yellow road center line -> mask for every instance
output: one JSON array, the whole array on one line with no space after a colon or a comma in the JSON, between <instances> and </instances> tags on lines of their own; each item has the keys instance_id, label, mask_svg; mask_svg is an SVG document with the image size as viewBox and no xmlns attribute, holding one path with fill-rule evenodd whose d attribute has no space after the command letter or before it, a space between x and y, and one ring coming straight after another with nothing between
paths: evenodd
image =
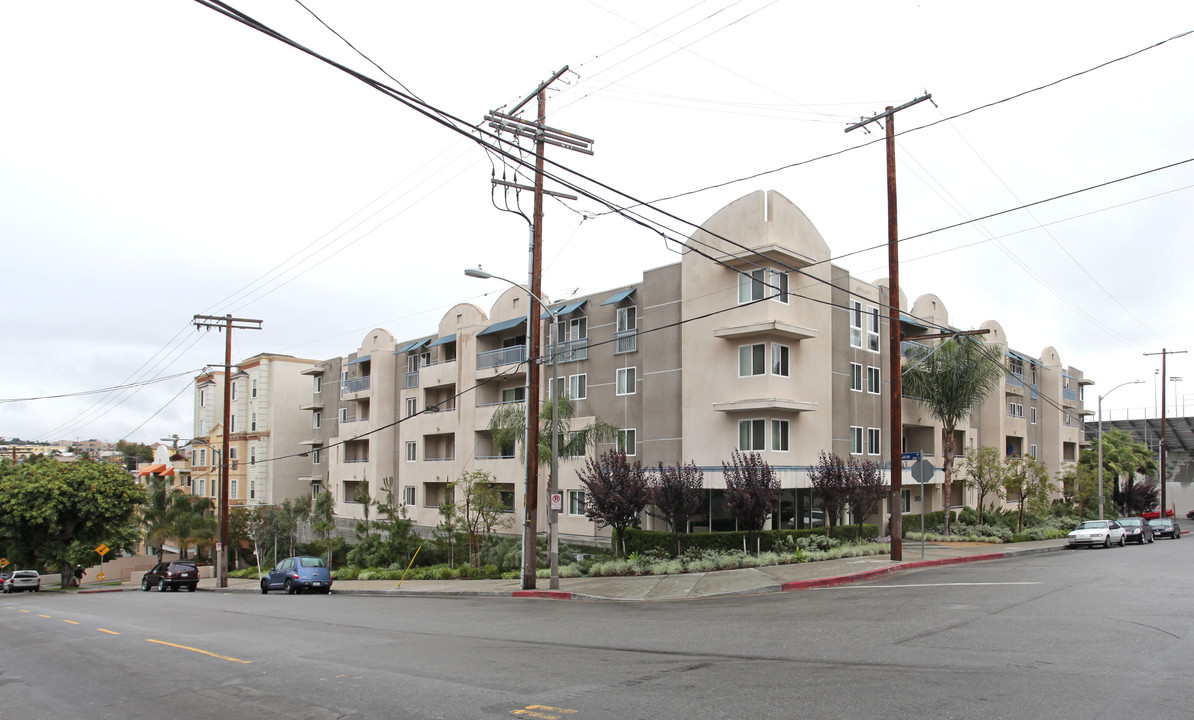
<instances>
[{"instance_id":1,"label":"yellow road center line","mask_svg":"<svg viewBox=\"0 0 1194 720\"><path fill-rule=\"evenodd\" d=\"M75 621L65 620L63 621L70 624L78 625L79 623Z\"/></svg>"},{"instance_id":2,"label":"yellow road center line","mask_svg":"<svg viewBox=\"0 0 1194 720\"><path fill-rule=\"evenodd\" d=\"M101 628L96 628L101 632L102 632L113 635L118 635L121 633Z\"/></svg>"},{"instance_id":3,"label":"yellow road center line","mask_svg":"<svg viewBox=\"0 0 1194 720\"><path fill-rule=\"evenodd\" d=\"M51 618L52 616L44 614L40 614L37 616L44 618Z\"/></svg>"},{"instance_id":4,"label":"yellow road center line","mask_svg":"<svg viewBox=\"0 0 1194 720\"><path fill-rule=\"evenodd\" d=\"M28 613L30 612L29 610L21 609L18 611L24 613Z\"/></svg>"},{"instance_id":5,"label":"yellow road center line","mask_svg":"<svg viewBox=\"0 0 1194 720\"><path fill-rule=\"evenodd\" d=\"M250 664L252 661L235 658L221 655L211 652L187 646L151 639L145 639L149 642L168 646L186 650L206 655L224 660L246 664Z\"/></svg>"}]
</instances>

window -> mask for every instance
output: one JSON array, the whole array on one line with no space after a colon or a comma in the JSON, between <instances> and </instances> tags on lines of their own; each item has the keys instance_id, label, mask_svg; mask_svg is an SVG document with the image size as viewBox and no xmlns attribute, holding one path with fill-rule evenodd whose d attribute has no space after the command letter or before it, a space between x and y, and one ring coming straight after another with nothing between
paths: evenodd
<instances>
[{"instance_id":1,"label":"window","mask_svg":"<svg viewBox=\"0 0 1194 720\"><path fill-rule=\"evenodd\" d=\"M863 428L860 426L851 426L850 431L850 454L863 454Z\"/></svg>"},{"instance_id":2,"label":"window","mask_svg":"<svg viewBox=\"0 0 1194 720\"><path fill-rule=\"evenodd\" d=\"M568 492L569 498L568 515L573 516L585 516L585 491L571 490Z\"/></svg>"},{"instance_id":3,"label":"window","mask_svg":"<svg viewBox=\"0 0 1194 720\"><path fill-rule=\"evenodd\" d=\"M789 421L785 420L771 420L772 432L772 450L776 452L787 452L790 450L789 443Z\"/></svg>"},{"instance_id":4,"label":"window","mask_svg":"<svg viewBox=\"0 0 1194 720\"><path fill-rule=\"evenodd\" d=\"M234 499L238 497L238 479L232 478L229 482L229 498Z\"/></svg>"},{"instance_id":5,"label":"window","mask_svg":"<svg viewBox=\"0 0 1194 720\"><path fill-rule=\"evenodd\" d=\"M556 325L556 337L562 342L570 342L587 338L587 317L583 316L579 316L574 318L559 321Z\"/></svg>"},{"instance_id":6,"label":"window","mask_svg":"<svg viewBox=\"0 0 1194 720\"><path fill-rule=\"evenodd\" d=\"M229 456L230 460L236 460L238 456L238 447L233 446L229 448Z\"/></svg>"},{"instance_id":7,"label":"window","mask_svg":"<svg viewBox=\"0 0 1194 720\"><path fill-rule=\"evenodd\" d=\"M786 304L788 300L788 274L783 272L761 268L747 272L738 273L738 303L743 304L769 298Z\"/></svg>"},{"instance_id":8,"label":"window","mask_svg":"<svg viewBox=\"0 0 1194 720\"><path fill-rule=\"evenodd\" d=\"M568 391L569 397L575 400L585 399L587 395L587 374L577 374L569 376L568 380L569 384Z\"/></svg>"},{"instance_id":9,"label":"window","mask_svg":"<svg viewBox=\"0 0 1194 720\"><path fill-rule=\"evenodd\" d=\"M256 482L251 480L249 483L249 499L256 499Z\"/></svg>"},{"instance_id":10,"label":"window","mask_svg":"<svg viewBox=\"0 0 1194 720\"><path fill-rule=\"evenodd\" d=\"M198 449L198 460L197 465L200 466L206 465L206 449Z\"/></svg>"},{"instance_id":11,"label":"window","mask_svg":"<svg viewBox=\"0 0 1194 720\"><path fill-rule=\"evenodd\" d=\"M403 504L413 506L416 504L416 490L415 486L405 486L403 489Z\"/></svg>"},{"instance_id":12,"label":"window","mask_svg":"<svg viewBox=\"0 0 1194 720\"><path fill-rule=\"evenodd\" d=\"M616 340L614 354L621 354L637 351L637 310L635 306L617 309L616 329L614 336Z\"/></svg>"},{"instance_id":13,"label":"window","mask_svg":"<svg viewBox=\"0 0 1194 720\"><path fill-rule=\"evenodd\" d=\"M751 345L739 346L739 377L745 377L762 375L766 374L765 355L766 346L763 342Z\"/></svg>"},{"instance_id":14,"label":"window","mask_svg":"<svg viewBox=\"0 0 1194 720\"><path fill-rule=\"evenodd\" d=\"M906 514L911 512L911 505L912 497L910 489L902 489L901 495L902 513Z\"/></svg>"},{"instance_id":15,"label":"window","mask_svg":"<svg viewBox=\"0 0 1194 720\"><path fill-rule=\"evenodd\" d=\"M868 317L867 340L867 348L873 352L879 352L879 309L876 307L868 307L867 311Z\"/></svg>"},{"instance_id":16,"label":"window","mask_svg":"<svg viewBox=\"0 0 1194 720\"><path fill-rule=\"evenodd\" d=\"M321 463L321 449L316 448L311 451L312 464L317 465Z\"/></svg>"},{"instance_id":17,"label":"window","mask_svg":"<svg viewBox=\"0 0 1194 720\"><path fill-rule=\"evenodd\" d=\"M501 403L522 402L525 400L525 385L513 388L503 389Z\"/></svg>"},{"instance_id":18,"label":"window","mask_svg":"<svg viewBox=\"0 0 1194 720\"><path fill-rule=\"evenodd\" d=\"M339 409L338 418L339 422L344 423L348 421L348 409L344 407Z\"/></svg>"},{"instance_id":19,"label":"window","mask_svg":"<svg viewBox=\"0 0 1194 720\"><path fill-rule=\"evenodd\" d=\"M250 428L251 431L256 431L257 429L256 413L251 413L251 417Z\"/></svg>"},{"instance_id":20,"label":"window","mask_svg":"<svg viewBox=\"0 0 1194 720\"><path fill-rule=\"evenodd\" d=\"M1030 455L1033 459L1038 457L1038 448L1037 444L1030 444Z\"/></svg>"},{"instance_id":21,"label":"window","mask_svg":"<svg viewBox=\"0 0 1194 720\"><path fill-rule=\"evenodd\" d=\"M230 415L230 419L229 432L234 433L236 432L236 414Z\"/></svg>"},{"instance_id":22,"label":"window","mask_svg":"<svg viewBox=\"0 0 1194 720\"><path fill-rule=\"evenodd\" d=\"M1019 403L1009 402L1009 417L1017 417L1021 418L1024 417L1023 405Z\"/></svg>"},{"instance_id":23,"label":"window","mask_svg":"<svg viewBox=\"0 0 1194 720\"><path fill-rule=\"evenodd\" d=\"M878 428L867 428L867 453L870 455L881 455L881 430Z\"/></svg>"},{"instance_id":24,"label":"window","mask_svg":"<svg viewBox=\"0 0 1194 720\"><path fill-rule=\"evenodd\" d=\"M761 419L740 420L738 426L739 438L738 449L744 451L760 451L765 450L765 421Z\"/></svg>"},{"instance_id":25,"label":"window","mask_svg":"<svg viewBox=\"0 0 1194 720\"><path fill-rule=\"evenodd\" d=\"M199 407L205 407L205 390L201 389L199 392Z\"/></svg>"},{"instance_id":26,"label":"window","mask_svg":"<svg viewBox=\"0 0 1194 720\"><path fill-rule=\"evenodd\" d=\"M405 452L406 462L415 462L417 459L417 443L413 441L406 442L406 454Z\"/></svg>"},{"instance_id":27,"label":"window","mask_svg":"<svg viewBox=\"0 0 1194 720\"><path fill-rule=\"evenodd\" d=\"M849 313L850 315L850 347L863 348L862 333L863 322L862 313L862 303L856 300L851 300Z\"/></svg>"},{"instance_id":28,"label":"window","mask_svg":"<svg viewBox=\"0 0 1194 720\"><path fill-rule=\"evenodd\" d=\"M1037 409L1035 406L1030 408L1030 420L1031 424L1037 424Z\"/></svg>"},{"instance_id":29,"label":"window","mask_svg":"<svg viewBox=\"0 0 1194 720\"><path fill-rule=\"evenodd\" d=\"M214 480L213 481L210 486L210 497L218 497L218 482Z\"/></svg>"},{"instance_id":30,"label":"window","mask_svg":"<svg viewBox=\"0 0 1194 720\"><path fill-rule=\"evenodd\" d=\"M1008 361L1008 367L1011 373L1022 378L1023 374L1023 360L1018 357L1013 356L1009 356Z\"/></svg>"},{"instance_id":31,"label":"window","mask_svg":"<svg viewBox=\"0 0 1194 720\"><path fill-rule=\"evenodd\" d=\"M850 390L860 392L863 390L863 382L862 378L863 372L863 367L861 364L852 362L850 365Z\"/></svg>"},{"instance_id":32,"label":"window","mask_svg":"<svg viewBox=\"0 0 1194 720\"><path fill-rule=\"evenodd\" d=\"M315 375L313 378L313 394L320 394L322 387L322 375Z\"/></svg>"},{"instance_id":33,"label":"window","mask_svg":"<svg viewBox=\"0 0 1194 720\"><path fill-rule=\"evenodd\" d=\"M250 465L255 465L256 451L255 446L250 446Z\"/></svg>"},{"instance_id":34,"label":"window","mask_svg":"<svg viewBox=\"0 0 1194 720\"><path fill-rule=\"evenodd\" d=\"M620 429L617 431L616 444L616 450L623 452L628 456L632 456L636 455L636 429Z\"/></svg>"},{"instance_id":35,"label":"window","mask_svg":"<svg viewBox=\"0 0 1194 720\"><path fill-rule=\"evenodd\" d=\"M251 379L251 397L256 399L257 395L257 379Z\"/></svg>"},{"instance_id":36,"label":"window","mask_svg":"<svg viewBox=\"0 0 1194 720\"><path fill-rule=\"evenodd\" d=\"M790 349L788 346L774 343L772 345L772 366L771 371L773 375L787 377L790 375L789 369Z\"/></svg>"},{"instance_id":37,"label":"window","mask_svg":"<svg viewBox=\"0 0 1194 720\"><path fill-rule=\"evenodd\" d=\"M206 494L206 479L202 478L198 482L198 495L202 496Z\"/></svg>"},{"instance_id":38,"label":"window","mask_svg":"<svg viewBox=\"0 0 1194 720\"><path fill-rule=\"evenodd\" d=\"M319 429L321 426L321 411L313 411L312 415L313 417L313 429Z\"/></svg>"},{"instance_id":39,"label":"window","mask_svg":"<svg viewBox=\"0 0 1194 720\"><path fill-rule=\"evenodd\" d=\"M627 368L621 368L616 371L616 395L630 395L636 393L636 367L629 367Z\"/></svg>"},{"instance_id":40,"label":"window","mask_svg":"<svg viewBox=\"0 0 1194 720\"><path fill-rule=\"evenodd\" d=\"M417 398L406 398L406 416L411 417L417 414Z\"/></svg>"},{"instance_id":41,"label":"window","mask_svg":"<svg viewBox=\"0 0 1194 720\"><path fill-rule=\"evenodd\" d=\"M235 401L237 398L237 392L238 382L231 382L230 385L231 396L231 400Z\"/></svg>"},{"instance_id":42,"label":"window","mask_svg":"<svg viewBox=\"0 0 1194 720\"><path fill-rule=\"evenodd\" d=\"M867 368L867 392L873 394L880 394L881 390L881 376L879 367L869 366Z\"/></svg>"}]
</instances>

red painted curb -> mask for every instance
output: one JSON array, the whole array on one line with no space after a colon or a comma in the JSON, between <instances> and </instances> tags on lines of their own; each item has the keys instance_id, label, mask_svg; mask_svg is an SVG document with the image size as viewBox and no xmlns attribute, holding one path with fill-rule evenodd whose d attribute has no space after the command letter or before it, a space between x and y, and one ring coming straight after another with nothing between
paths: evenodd
<instances>
[{"instance_id":1,"label":"red painted curb","mask_svg":"<svg viewBox=\"0 0 1194 720\"><path fill-rule=\"evenodd\" d=\"M990 553L980 555L956 557L952 558L911 562L874 569L853 574L808 580L788 582L781 585L781 591L787 592L835 586L868 580L893 574L903 571L917 568L941 566L969 562L1000 559L1007 557L1007 553Z\"/></svg>"},{"instance_id":2,"label":"red painted curb","mask_svg":"<svg viewBox=\"0 0 1194 720\"><path fill-rule=\"evenodd\" d=\"M511 597L519 597L568 600L572 599L572 593L563 591L549 591L527 590L521 590L511 592Z\"/></svg>"}]
</instances>

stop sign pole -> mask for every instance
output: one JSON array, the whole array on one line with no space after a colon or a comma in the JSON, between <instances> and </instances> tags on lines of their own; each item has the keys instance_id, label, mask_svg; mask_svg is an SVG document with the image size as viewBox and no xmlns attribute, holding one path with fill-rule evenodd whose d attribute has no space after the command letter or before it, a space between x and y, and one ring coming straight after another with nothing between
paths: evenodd
<instances>
[{"instance_id":1,"label":"stop sign pole","mask_svg":"<svg viewBox=\"0 0 1194 720\"><path fill-rule=\"evenodd\" d=\"M931 462L922 458L913 463L911 470L911 474L914 480L921 484L921 555L922 561L925 556L925 494L923 485L931 480L935 472Z\"/></svg>"}]
</instances>

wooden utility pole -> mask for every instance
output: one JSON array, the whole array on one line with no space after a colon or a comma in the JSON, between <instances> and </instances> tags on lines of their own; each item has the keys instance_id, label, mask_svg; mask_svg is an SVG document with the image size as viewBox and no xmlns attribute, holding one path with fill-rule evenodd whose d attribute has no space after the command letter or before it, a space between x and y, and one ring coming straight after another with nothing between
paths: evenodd
<instances>
[{"instance_id":1,"label":"wooden utility pole","mask_svg":"<svg viewBox=\"0 0 1194 720\"><path fill-rule=\"evenodd\" d=\"M1166 429L1166 391L1165 386L1167 377L1166 370L1167 354L1183 354L1187 351L1168 351L1164 348L1158 353L1144 353L1145 356L1154 356L1158 355L1162 357L1161 380L1161 407L1160 440L1158 456L1158 482L1160 491L1159 502L1160 517L1165 517L1166 491L1165 483Z\"/></svg>"},{"instance_id":2,"label":"wooden utility pole","mask_svg":"<svg viewBox=\"0 0 1194 720\"><path fill-rule=\"evenodd\" d=\"M230 427L231 347L232 329L261 329L262 320L235 318L230 314L223 317L200 315L193 316L193 324L198 328L216 329L225 331L225 347L222 434L218 498L219 532L217 545L216 568L217 587L227 588L228 524L228 491Z\"/></svg>"},{"instance_id":3,"label":"wooden utility pole","mask_svg":"<svg viewBox=\"0 0 1194 720\"><path fill-rule=\"evenodd\" d=\"M929 93L898 107L889 106L881 113L846 127L848 132L885 118L888 231L888 265L889 357L890 399L890 467L891 479L888 505L890 513L890 557L892 561L902 561L902 390L899 282L898 275L898 240L894 113L932 98ZM944 510L949 513L949 498L944 498ZM922 490L922 504L925 496Z\"/></svg>"}]
</instances>

